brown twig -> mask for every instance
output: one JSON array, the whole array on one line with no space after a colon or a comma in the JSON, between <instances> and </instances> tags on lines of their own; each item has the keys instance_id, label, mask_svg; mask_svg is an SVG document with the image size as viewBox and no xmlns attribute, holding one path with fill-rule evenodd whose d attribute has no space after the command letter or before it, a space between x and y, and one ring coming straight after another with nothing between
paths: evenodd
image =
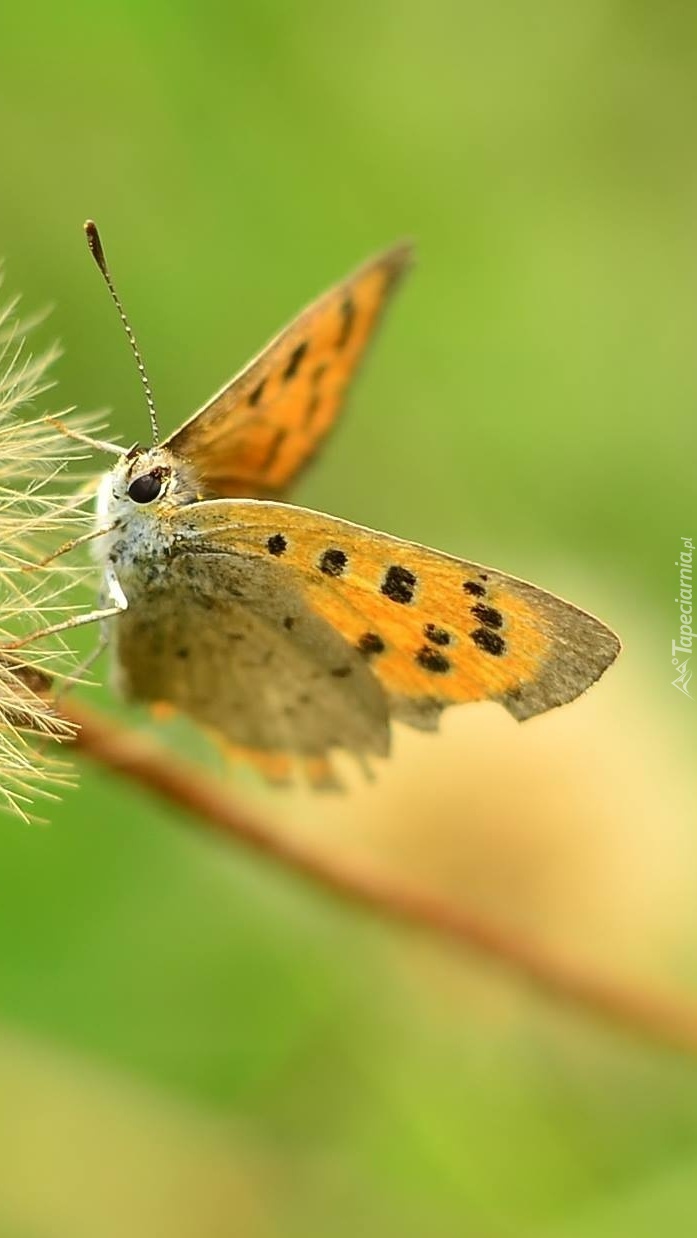
<instances>
[{"instance_id":1,"label":"brown twig","mask_svg":"<svg viewBox=\"0 0 697 1238\"><path fill-rule=\"evenodd\" d=\"M81 704L63 705L63 717L78 729L77 746L93 760L130 779L191 814L220 835L270 859L276 865L344 901L367 910L385 920L405 923L457 948L477 952L522 977L552 998L611 1021L628 1031L697 1057L697 1003L685 997L638 990L621 982L599 976L533 942L521 939L488 919L455 906L433 894L295 841L290 834L281 834L234 800L224 782L178 756L176 760L160 745Z\"/></svg>"}]
</instances>

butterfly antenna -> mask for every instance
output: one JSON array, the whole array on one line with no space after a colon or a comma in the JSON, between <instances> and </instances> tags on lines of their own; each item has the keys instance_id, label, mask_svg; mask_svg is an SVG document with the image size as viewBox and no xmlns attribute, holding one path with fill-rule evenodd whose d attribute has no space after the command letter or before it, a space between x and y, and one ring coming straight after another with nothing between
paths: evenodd
<instances>
[{"instance_id":1,"label":"butterfly antenna","mask_svg":"<svg viewBox=\"0 0 697 1238\"><path fill-rule=\"evenodd\" d=\"M93 257L103 276L120 317L135 358L140 377L144 388L151 426L153 447L159 444L159 434L155 404L151 388L135 336L114 286L106 261L104 250L96 224L91 219L84 224L87 241Z\"/></svg>"}]
</instances>

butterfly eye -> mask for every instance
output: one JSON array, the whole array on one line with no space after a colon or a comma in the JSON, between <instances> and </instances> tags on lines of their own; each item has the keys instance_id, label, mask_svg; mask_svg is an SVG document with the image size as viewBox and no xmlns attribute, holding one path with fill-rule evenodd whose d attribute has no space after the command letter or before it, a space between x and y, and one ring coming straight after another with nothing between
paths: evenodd
<instances>
[{"instance_id":1,"label":"butterfly eye","mask_svg":"<svg viewBox=\"0 0 697 1238\"><path fill-rule=\"evenodd\" d=\"M147 504L158 498L162 489L162 470L156 469L136 478L128 488L128 495L135 502L141 504Z\"/></svg>"}]
</instances>

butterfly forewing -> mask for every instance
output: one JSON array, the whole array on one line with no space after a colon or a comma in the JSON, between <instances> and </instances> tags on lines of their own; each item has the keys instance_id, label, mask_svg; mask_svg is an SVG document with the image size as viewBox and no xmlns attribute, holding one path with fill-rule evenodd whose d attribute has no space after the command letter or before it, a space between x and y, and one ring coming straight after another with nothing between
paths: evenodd
<instances>
[{"instance_id":1,"label":"butterfly forewing","mask_svg":"<svg viewBox=\"0 0 697 1238\"><path fill-rule=\"evenodd\" d=\"M319 513L278 503L255 501L214 501L199 504L177 515L187 526L186 541L192 551L224 553L276 565L273 588L289 589L304 602L293 622L300 626L310 614L321 618L366 660L385 692L393 716L426 728L436 725L439 712L447 704L487 699L500 701L516 718L523 719L575 698L600 676L620 650L616 636L600 621L549 593L501 573Z\"/></svg>"},{"instance_id":2,"label":"butterfly forewing","mask_svg":"<svg viewBox=\"0 0 697 1238\"><path fill-rule=\"evenodd\" d=\"M409 263L412 250L402 244L373 259L302 312L262 353L166 442L167 447L193 464L207 494L225 497L277 493L285 489L314 454L336 419L348 384L359 363L388 298Z\"/></svg>"}]
</instances>

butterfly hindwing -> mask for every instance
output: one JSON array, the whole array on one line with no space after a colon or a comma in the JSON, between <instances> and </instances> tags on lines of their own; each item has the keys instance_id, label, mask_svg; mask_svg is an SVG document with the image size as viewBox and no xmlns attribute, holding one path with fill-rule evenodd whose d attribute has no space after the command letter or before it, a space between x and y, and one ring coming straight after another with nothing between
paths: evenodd
<instances>
[{"instance_id":1,"label":"butterfly hindwing","mask_svg":"<svg viewBox=\"0 0 697 1238\"><path fill-rule=\"evenodd\" d=\"M364 659L384 690L392 716L427 729L435 725L444 705L486 699L499 701L519 720L574 699L597 679L620 651L617 637L598 620L553 595L507 575L333 517L280 503L241 500L204 502L176 512L176 520L187 524L185 539L190 552L236 555L248 562L250 575L274 565L271 587L292 597L297 614L284 607L296 630L311 616L321 619Z\"/></svg>"},{"instance_id":2,"label":"butterfly hindwing","mask_svg":"<svg viewBox=\"0 0 697 1238\"><path fill-rule=\"evenodd\" d=\"M412 253L407 245L399 245L370 261L307 308L281 333L259 355L164 444L193 465L206 493L222 497L277 494L285 488L314 454L336 419L348 384L359 363L388 298L408 264Z\"/></svg>"},{"instance_id":3,"label":"butterfly hindwing","mask_svg":"<svg viewBox=\"0 0 697 1238\"><path fill-rule=\"evenodd\" d=\"M254 753L267 778L278 782L295 761L303 762L313 783L327 783L329 774L322 761L333 747L349 751L360 757L387 755L389 744L389 711L384 692L357 650L347 644L340 631L307 605L300 578L284 574L273 556L260 557L219 548L218 540L197 537L199 508L231 506L229 500L178 509L176 523L181 536L163 571L143 572L142 562L123 563L119 579L129 603L119 619L114 635L119 688L128 699L173 707L220 737L237 755Z\"/></svg>"}]
</instances>

